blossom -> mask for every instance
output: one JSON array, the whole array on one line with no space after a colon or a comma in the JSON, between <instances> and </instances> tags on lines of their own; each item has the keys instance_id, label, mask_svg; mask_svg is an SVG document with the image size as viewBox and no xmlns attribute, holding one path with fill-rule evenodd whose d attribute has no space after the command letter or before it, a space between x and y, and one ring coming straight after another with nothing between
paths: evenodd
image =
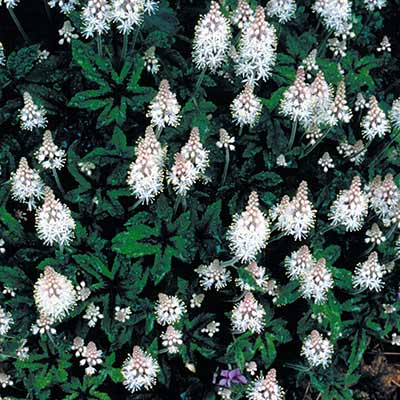
<instances>
[{"instance_id":1,"label":"blossom","mask_svg":"<svg viewBox=\"0 0 400 400\"><path fill-rule=\"evenodd\" d=\"M272 209L271 214L272 219L277 221L276 224L277 228L282 231L286 235L292 235L295 240L301 240L306 237L311 229L314 225L316 212L308 198L308 186L306 181L302 181L300 184L295 196L290 200L288 196L284 196L279 204Z\"/></svg>"},{"instance_id":2,"label":"blossom","mask_svg":"<svg viewBox=\"0 0 400 400\"><path fill-rule=\"evenodd\" d=\"M156 320L161 326L168 325L172 325L180 321L182 317L186 312L186 308L182 300L175 296L169 296L165 294L161 293L158 296L158 300L155 307Z\"/></svg>"},{"instance_id":3,"label":"blossom","mask_svg":"<svg viewBox=\"0 0 400 400\"><path fill-rule=\"evenodd\" d=\"M95 366L96 366L102 363L102 350L98 350L96 344L92 341L87 344L87 345L83 347L82 355L82 359L80 362L80 366L88 365L85 369L85 374L91 376L96 372Z\"/></svg>"},{"instance_id":4,"label":"blossom","mask_svg":"<svg viewBox=\"0 0 400 400\"><path fill-rule=\"evenodd\" d=\"M239 29L243 29L243 28L254 20L254 13L250 6L246 0L239 0L236 8L231 17L232 23L237 26L238 26Z\"/></svg>"},{"instance_id":5,"label":"blossom","mask_svg":"<svg viewBox=\"0 0 400 400\"><path fill-rule=\"evenodd\" d=\"M256 285L254 285L240 278L236 280L237 285L241 290L246 291L253 291L258 290L265 291L269 284L270 280L268 276L264 267L258 266L256 262L253 261L244 268L253 278Z\"/></svg>"},{"instance_id":6,"label":"blossom","mask_svg":"<svg viewBox=\"0 0 400 400\"><path fill-rule=\"evenodd\" d=\"M310 121L311 111L311 90L309 85L305 81L305 74L304 67L300 66L297 71L295 81L284 93L281 101L280 108L282 115L289 117L294 121L298 120L304 123L308 123Z\"/></svg>"},{"instance_id":7,"label":"blossom","mask_svg":"<svg viewBox=\"0 0 400 400\"><path fill-rule=\"evenodd\" d=\"M146 50L143 56L143 59L146 70L152 74L155 75L159 72L160 66L159 60L158 59L155 54L155 47L153 46Z\"/></svg>"},{"instance_id":8,"label":"blossom","mask_svg":"<svg viewBox=\"0 0 400 400\"><path fill-rule=\"evenodd\" d=\"M4 52L4 47L2 43L0 41L0 66L4 66L6 63L6 58Z\"/></svg>"},{"instance_id":9,"label":"blossom","mask_svg":"<svg viewBox=\"0 0 400 400\"><path fill-rule=\"evenodd\" d=\"M256 362L254 361L249 361L251 362L246 362L246 371L249 372L253 377L257 371L258 367Z\"/></svg>"},{"instance_id":10,"label":"blossom","mask_svg":"<svg viewBox=\"0 0 400 400\"><path fill-rule=\"evenodd\" d=\"M234 255L242 261L247 262L253 261L258 253L264 248L265 248L270 235L269 221L259 207L259 201L257 193L253 191L249 197L248 203L244 211L240 214L234 215L232 223L228 231L227 236L230 248Z\"/></svg>"},{"instance_id":11,"label":"blossom","mask_svg":"<svg viewBox=\"0 0 400 400\"><path fill-rule=\"evenodd\" d=\"M161 334L162 345L166 348L169 354L174 354L179 353L179 348L183 343L182 336L182 332L176 329L172 326L168 326L166 330L163 334Z\"/></svg>"},{"instance_id":12,"label":"blossom","mask_svg":"<svg viewBox=\"0 0 400 400\"><path fill-rule=\"evenodd\" d=\"M331 121L334 125L337 121L341 122L348 123L352 117L352 113L347 103L344 80L339 82L335 98L331 106L331 111L332 117L331 115L332 120Z\"/></svg>"},{"instance_id":13,"label":"blossom","mask_svg":"<svg viewBox=\"0 0 400 400\"><path fill-rule=\"evenodd\" d=\"M190 303L190 308L200 308L204 300L205 296L203 293L199 293L199 294L194 293L191 298Z\"/></svg>"},{"instance_id":14,"label":"blossom","mask_svg":"<svg viewBox=\"0 0 400 400\"><path fill-rule=\"evenodd\" d=\"M57 42L62 46L65 42L69 44L69 42L70 44L72 39L76 39L80 36L77 34L73 32L75 32L75 28L74 28L69 20L66 20L63 25L61 29L58 30L60 38L61 39Z\"/></svg>"},{"instance_id":15,"label":"blossom","mask_svg":"<svg viewBox=\"0 0 400 400\"><path fill-rule=\"evenodd\" d=\"M325 152L322 157L318 160L318 164L322 167L324 172L326 173L330 169L334 168L335 166L332 158L328 152Z\"/></svg>"},{"instance_id":16,"label":"blossom","mask_svg":"<svg viewBox=\"0 0 400 400\"><path fill-rule=\"evenodd\" d=\"M88 176L92 176L93 172L96 168L96 164L92 163L94 162L86 161L82 161L77 164L81 172L87 175Z\"/></svg>"},{"instance_id":17,"label":"blossom","mask_svg":"<svg viewBox=\"0 0 400 400\"><path fill-rule=\"evenodd\" d=\"M379 10L385 6L386 6L387 1L385 0L364 0L364 4L368 11L372 12L373 11L377 9L379 9Z\"/></svg>"},{"instance_id":18,"label":"blossom","mask_svg":"<svg viewBox=\"0 0 400 400\"><path fill-rule=\"evenodd\" d=\"M38 49L37 56L37 61L39 64L48 59L48 58L50 54L48 50L42 50Z\"/></svg>"},{"instance_id":19,"label":"blossom","mask_svg":"<svg viewBox=\"0 0 400 400\"><path fill-rule=\"evenodd\" d=\"M137 157L135 161L131 163L128 174L127 183L134 196L140 201L147 204L154 200L157 195L163 190L164 170L164 166L167 149L160 144L156 137L152 128L148 126L144 137L138 140L135 152Z\"/></svg>"},{"instance_id":20,"label":"blossom","mask_svg":"<svg viewBox=\"0 0 400 400\"><path fill-rule=\"evenodd\" d=\"M46 111L43 106L39 106L33 102L33 100L31 96L28 92L24 92L23 96L24 102L24 107L20 110L19 115L21 129L31 131L35 128L45 128L47 124Z\"/></svg>"},{"instance_id":21,"label":"blossom","mask_svg":"<svg viewBox=\"0 0 400 400\"><path fill-rule=\"evenodd\" d=\"M254 20L244 27L240 37L239 48L239 58L236 67L236 72L245 79L243 81L253 84L260 80L264 81L269 78L276 60L276 51L277 41L275 28L265 20L265 13L263 7L258 6L256 12Z\"/></svg>"},{"instance_id":22,"label":"blossom","mask_svg":"<svg viewBox=\"0 0 400 400\"><path fill-rule=\"evenodd\" d=\"M131 355L129 355L122 365L121 372L124 379L123 383L126 388L133 393L140 390L145 389L147 390L151 388L156 384L157 378L160 368L157 360L148 353L144 351L139 347L135 346Z\"/></svg>"},{"instance_id":23,"label":"blossom","mask_svg":"<svg viewBox=\"0 0 400 400\"><path fill-rule=\"evenodd\" d=\"M235 150L235 139L233 136L229 136L228 132L224 129L222 127L219 131L219 139L216 143L217 147L222 148L224 148L228 150L233 151Z\"/></svg>"},{"instance_id":24,"label":"blossom","mask_svg":"<svg viewBox=\"0 0 400 400\"><path fill-rule=\"evenodd\" d=\"M26 360L28 357L29 359L29 347L25 346L26 342L26 340L24 340L20 346L16 350L16 355L18 360Z\"/></svg>"},{"instance_id":25,"label":"blossom","mask_svg":"<svg viewBox=\"0 0 400 400\"><path fill-rule=\"evenodd\" d=\"M67 14L71 13L79 3L79 0L49 0L48 2L49 6L53 8L53 7L58 6L60 9L62 13Z\"/></svg>"},{"instance_id":26,"label":"blossom","mask_svg":"<svg viewBox=\"0 0 400 400\"><path fill-rule=\"evenodd\" d=\"M331 362L332 357L333 353L333 346L329 340L323 337L317 330L313 330L310 335L306 337L303 343L301 353L312 367L318 367L327 368Z\"/></svg>"},{"instance_id":27,"label":"blossom","mask_svg":"<svg viewBox=\"0 0 400 400\"><path fill-rule=\"evenodd\" d=\"M358 263L355 269L353 279L353 287L359 287L363 290L367 289L378 292L384 287L383 277L386 272L385 267L379 263L378 256L377 252L371 252L368 258L365 262Z\"/></svg>"},{"instance_id":28,"label":"blossom","mask_svg":"<svg viewBox=\"0 0 400 400\"><path fill-rule=\"evenodd\" d=\"M191 162L195 169L195 173L197 177L199 177L204 174L205 170L209 164L209 151L205 149L200 140L199 129L196 127L192 129L188 142L181 148L181 153L186 160Z\"/></svg>"},{"instance_id":29,"label":"blossom","mask_svg":"<svg viewBox=\"0 0 400 400\"><path fill-rule=\"evenodd\" d=\"M7 9L11 9L15 8L18 4L20 0L4 0L4 4L6 5ZM1 2L0 0L0 4L1 6Z\"/></svg>"},{"instance_id":30,"label":"blossom","mask_svg":"<svg viewBox=\"0 0 400 400\"><path fill-rule=\"evenodd\" d=\"M186 196L188 192L192 186L196 181L198 177L198 174L195 167L192 162L186 159L182 153L176 153L174 157L175 162L168 174L167 179L170 184L172 184L174 190L178 195L182 196Z\"/></svg>"},{"instance_id":31,"label":"blossom","mask_svg":"<svg viewBox=\"0 0 400 400\"><path fill-rule=\"evenodd\" d=\"M364 160L365 155L366 153L366 149L362 140L359 140L352 145L350 144L345 140L337 146L337 150L339 154L343 155L346 159L347 158L356 165L360 165Z\"/></svg>"},{"instance_id":32,"label":"blossom","mask_svg":"<svg viewBox=\"0 0 400 400\"><path fill-rule=\"evenodd\" d=\"M304 244L300 249L291 253L291 255L286 257L284 263L287 270L287 273L290 278L299 279L306 274L306 272L310 270L313 266L315 264L315 260L308 246Z\"/></svg>"},{"instance_id":33,"label":"blossom","mask_svg":"<svg viewBox=\"0 0 400 400\"><path fill-rule=\"evenodd\" d=\"M314 12L316 12L328 30L333 30L336 35L347 35L351 27L351 19L352 15L351 10L351 2L348 0L316 0L312 7Z\"/></svg>"},{"instance_id":34,"label":"blossom","mask_svg":"<svg viewBox=\"0 0 400 400\"><path fill-rule=\"evenodd\" d=\"M377 49L378 52L385 52L385 51L390 53L391 51L391 45L389 40L387 36L384 36L378 48Z\"/></svg>"},{"instance_id":35,"label":"blossom","mask_svg":"<svg viewBox=\"0 0 400 400\"><path fill-rule=\"evenodd\" d=\"M327 293L329 289L333 287L333 280L331 272L327 269L326 265L326 261L323 257L311 265L310 269L306 270L300 277L300 290L305 299L313 299L317 305L325 302L327 297Z\"/></svg>"},{"instance_id":36,"label":"blossom","mask_svg":"<svg viewBox=\"0 0 400 400\"><path fill-rule=\"evenodd\" d=\"M381 219L385 226L389 226L398 211L398 209L400 202L400 190L394 181L394 176L389 173L384 176L383 182L379 175L375 177L370 186L366 188L368 193L369 203L371 208Z\"/></svg>"},{"instance_id":37,"label":"blossom","mask_svg":"<svg viewBox=\"0 0 400 400\"><path fill-rule=\"evenodd\" d=\"M14 322L12 316L10 312L4 310L4 309L1 305L0 308L0 336L6 335L9 331L11 328L11 326Z\"/></svg>"},{"instance_id":38,"label":"blossom","mask_svg":"<svg viewBox=\"0 0 400 400\"><path fill-rule=\"evenodd\" d=\"M127 307L121 308L120 306L116 306L114 310L115 310L115 319L120 322L123 323L130 319L132 312L131 308L129 306Z\"/></svg>"},{"instance_id":39,"label":"blossom","mask_svg":"<svg viewBox=\"0 0 400 400\"><path fill-rule=\"evenodd\" d=\"M366 231L366 235L365 242L368 243L379 245L384 242L385 242L386 238L383 234L378 225L379 224L374 223L371 228Z\"/></svg>"},{"instance_id":40,"label":"blossom","mask_svg":"<svg viewBox=\"0 0 400 400\"><path fill-rule=\"evenodd\" d=\"M232 328L235 332L242 333L248 331L252 333L260 333L264 329L265 321L264 321L266 313L262 305L260 305L251 292L247 292L244 297L244 299L234 306L232 313L231 319L232 323Z\"/></svg>"},{"instance_id":41,"label":"blossom","mask_svg":"<svg viewBox=\"0 0 400 400\"><path fill-rule=\"evenodd\" d=\"M65 151L61 149L54 143L51 132L50 130L46 130L43 135L42 146L35 152L35 156L41 166L45 169L52 169L60 170L64 166L66 159L65 155Z\"/></svg>"},{"instance_id":42,"label":"blossom","mask_svg":"<svg viewBox=\"0 0 400 400\"><path fill-rule=\"evenodd\" d=\"M113 21L117 23L117 29L125 35L129 33L136 28L142 24L143 16L145 11L144 6L144 0L113 0L111 14Z\"/></svg>"},{"instance_id":43,"label":"blossom","mask_svg":"<svg viewBox=\"0 0 400 400\"><path fill-rule=\"evenodd\" d=\"M193 60L197 68L202 70L208 67L211 71L215 71L221 67L226 58L230 43L231 33L229 20L223 15L220 9L220 5L215 1L211 1L210 9L208 13L200 18L195 28L195 35L193 43Z\"/></svg>"},{"instance_id":44,"label":"blossom","mask_svg":"<svg viewBox=\"0 0 400 400\"><path fill-rule=\"evenodd\" d=\"M276 17L281 24L285 23L294 17L296 10L296 4L295 0L269 0L266 6L267 16Z\"/></svg>"},{"instance_id":45,"label":"blossom","mask_svg":"<svg viewBox=\"0 0 400 400\"><path fill-rule=\"evenodd\" d=\"M76 304L77 298L73 283L63 275L57 272L51 266L46 266L43 272L37 281L34 286L34 298L36 306L41 315L46 315L55 321L61 321L65 316L69 314Z\"/></svg>"},{"instance_id":46,"label":"blossom","mask_svg":"<svg viewBox=\"0 0 400 400\"><path fill-rule=\"evenodd\" d=\"M170 90L170 86L167 80L163 79L160 84L159 89L157 94L150 104L147 116L151 118L151 124L159 129L159 130L167 126L171 126L176 127L179 125L181 117L179 114L181 108L178 102L175 94Z\"/></svg>"},{"instance_id":47,"label":"blossom","mask_svg":"<svg viewBox=\"0 0 400 400\"><path fill-rule=\"evenodd\" d=\"M316 76L310 87L311 93L311 121L306 121L303 123L307 126L311 124L318 127L321 125L334 125L336 121L332 114L333 103L332 94L332 88L328 84L325 79L324 75L322 71L318 71Z\"/></svg>"},{"instance_id":48,"label":"blossom","mask_svg":"<svg viewBox=\"0 0 400 400\"><path fill-rule=\"evenodd\" d=\"M77 299L80 301L84 301L88 299L91 293L91 290L87 287L85 282L83 281L82 281L75 287L77 294Z\"/></svg>"},{"instance_id":49,"label":"blossom","mask_svg":"<svg viewBox=\"0 0 400 400\"><path fill-rule=\"evenodd\" d=\"M57 244L61 247L70 244L74 237L75 223L73 218L72 218L70 209L55 198L54 194L50 188L45 187L44 192L45 193L43 205L36 210L35 223L38 236L43 241L45 245L50 245Z\"/></svg>"},{"instance_id":50,"label":"blossom","mask_svg":"<svg viewBox=\"0 0 400 400\"><path fill-rule=\"evenodd\" d=\"M91 328L95 327L97 321L104 318L104 316L100 311L100 307L95 305L94 303L90 303L86 309L85 313L82 318L88 320L88 326Z\"/></svg>"},{"instance_id":51,"label":"blossom","mask_svg":"<svg viewBox=\"0 0 400 400\"><path fill-rule=\"evenodd\" d=\"M280 154L277 158L276 160L276 164L281 167L287 167L288 163L287 162L284 154Z\"/></svg>"},{"instance_id":52,"label":"blossom","mask_svg":"<svg viewBox=\"0 0 400 400\"><path fill-rule=\"evenodd\" d=\"M206 333L209 337L213 337L215 334L219 332L220 322L215 321L211 321L203 328L201 330L202 333Z\"/></svg>"},{"instance_id":53,"label":"blossom","mask_svg":"<svg viewBox=\"0 0 400 400\"><path fill-rule=\"evenodd\" d=\"M362 134L365 139L369 140L373 140L377 136L381 139L390 129L390 125L385 113L379 106L378 102L375 96L371 96L368 105L368 111L366 115L361 122Z\"/></svg>"},{"instance_id":54,"label":"blossom","mask_svg":"<svg viewBox=\"0 0 400 400\"><path fill-rule=\"evenodd\" d=\"M240 369L238 368L237 368L233 370L222 370L220 376L223 378L219 381L218 385L220 386L227 387L231 387L231 385L235 383L240 384L247 384L247 380L241 373Z\"/></svg>"},{"instance_id":55,"label":"blossom","mask_svg":"<svg viewBox=\"0 0 400 400\"><path fill-rule=\"evenodd\" d=\"M11 173L10 184L11 182L11 197L15 200L19 201L28 205L28 210L31 210L36 207L36 202L44 197L44 185L38 173L34 170L30 168L26 159L27 158L22 157L19 163L18 169L15 172Z\"/></svg>"},{"instance_id":56,"label":"blossom","mask_svg":"<svg viewBox=\"0 0 400 400\"><path fill-rule=\"evenodd\" d=\"M397 99L393 101L392 108L389 115L394 128L400 130L400 98L397 98Z\"/></svg>"},{"instance_id":57,"label":"blossom","mask_svg":"<svg viewBox=\"0 0 400 400\"><path fill-rule=\"evenodd\" d=\"M317 72L319 71L319 67L316 60L317 56L317 49L312 49L302 63L303 67L307 72L307 78L310 79L312 78L311 72Z\"/></svg>"},{"instance_id":58,"label":"blossom","mask_svg":"<svg viewBox=\"0 0 400 400\"><path fill-rule=\"evenodd\" d=\"M111 11L111 6L108 0L88 0L87 6L83 8L81 15L83 23L84 29L84 34L86 38L90 38L96 35L100 36L109 30L112 16Z\"/></svg>"},{"instance_id":59,"label":"blossom","mask_svg":"<svg viewBox=\"0 0 400 400\"><path fill-rule=\"evenodd\" d=\"M218 259L214 259L213 262L208 265L202 265L198 267L195 271L200 277L200 285L206 290L210 290L214 286L216 290L219 290L225 288L227 284L231 279L231 275L228 269L222 265Z\"/></svg>"},{"instance_id":60,"label":"blossom","mask_svg":"<svg viewBox=\"0 0 400 400\"><path fill-rule=\"evenodd\" d=\"M32 325L31 330L34 335L38 334L42 335L45 334L54 335L56 334L56 330L52 325L54 324L54 320L49 316L44 314L40 314L39 318L37 319L35 324Z\"/></svg>"},{"instance_id":61,"label":"blossom","mask_svg":"<svg viewBox=\"0 0 400 400\"><path fill-rule=\"evenodd\" d=\"M0 370L0 385L2 388L6 388L7 386L11 386L15 383L11 380L11 376L10 375L5 373L4 371Z\"/></svg>"},{"instance_id":62,"label":"blossom","mask_svg":"<svg viewBox=\"0 0 400 400\"><path fill-rule=\"evenodd\" d=\"M367 103L362 93L357 93L357 95L355 103L355 111L357 111L357 112L365 108Z\"/></svg>"},{"instance_id":63,"label":"blossom","mask_svg":"<svg viewBox=\"0 0 400 400\"><path fill-rule=\"evenodd\" d=\"M285 396L285 393L282 387L278 384L276 376L276 369L270 369L264 378L262 373L255 381L251 383L247 391L246 396L247 400L283 400Z\"/></svg>"},{"instance_id":64,"label":"blossom","mask_svg":"<svg viewBox=\"0 0 400 400\"><path fill-rule=\"evenodd\" d=\"M366 216L368 212L368 198L362 190L361 187L361 180L359 176L355 176L352 181L350 188L347 190L341 190L336 199L331 206L329 218L333 226L341 225L349 232L360 230L363 225Z\"/></svg>"},{"instance_id":65,"label":"blossom","mask_svg":"<svg viewBox=\"0 0 400 400\"><path fill-rule=\"evenodd\" d=\"M253 127L257 121L261 112L262 106L261 101L258 97L254 95L254 87L250 84L246 84L243 90L233 101L230 107L233 119L235 123L241 126L246 125Z\"/></svg>"},{"instance_id":66,"label":"blossom","mask_svg":"<svg viewBox=\"0 0 400 400\"><path fill-rule=\"evenodd\" d=\"M81 356L83 352L85 347L84 344L84 340L80 337L75 337L73 341L73 343L71 347L72 350L75 351L75 356L77 357Z\"/></svg>"}]
</instances>

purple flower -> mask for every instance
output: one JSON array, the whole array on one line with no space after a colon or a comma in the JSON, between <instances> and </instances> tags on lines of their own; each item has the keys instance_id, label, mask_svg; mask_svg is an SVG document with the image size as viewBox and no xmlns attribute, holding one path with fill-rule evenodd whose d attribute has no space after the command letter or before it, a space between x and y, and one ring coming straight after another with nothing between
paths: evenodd
<instances>
[{"instance_id":1,"label":"purple flower","mask_svg":"<svg viewBox=\"0 0 400 400\"><path fill-rule=\"evenodd\" d=\"M241 373L239 368L232 370L222 370L220 376L223 378L219 381L219 385L225 387L230 387L233 383L246 384L247 384L247 380Z\"/></svg>"}]
</instances>

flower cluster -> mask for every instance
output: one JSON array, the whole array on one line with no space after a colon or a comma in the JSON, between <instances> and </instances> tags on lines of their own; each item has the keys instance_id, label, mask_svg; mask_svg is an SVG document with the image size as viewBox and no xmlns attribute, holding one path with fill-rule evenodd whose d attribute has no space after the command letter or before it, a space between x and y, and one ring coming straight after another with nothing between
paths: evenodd
<instances>
[{"instance_id":1,"label":"flower cluster","mask_svg":"<svg viewBox=\"0 0 400 400\"><path fill-rule=\"evenodd\" d=\"M237 73L244 78L244 81L253 84L260 80L264 81L270 77L276 58L276 51L277 41L275 28L265 20L265 12L262 6L258 6L256 10L255 16L253 21L243 27L239 44L239 56L236 67Z\"/></svg>"},{"instance_id":2,"label":"flower cluster","mask_svg":"<svg viewBox=\"0 0 400 400\"><path fill-rule=\"evenodd\" d=\"M316 211L308 198L308 186L306 181L302 181L300 184L295 196L291 199L287 196L283 197L280 203L275 206L271 211L271 216L273 221L276 221L276 227L286 235L292 235L295 240L301 240L305 238L313 227L315 222Z\"/></svg>"},{"instance_id":3,"label":"flower cluster","mask_svg":"<svg viewBox=\"0 0 400 400\"><path fill-rule=\"evenodd\" d=\"M135 151L136 155L136 159L130 166L127 179L127 183L132 193L139 201L147 204L153 201L156 196L163 190L164 170L164 165L166 153L166 147L163 147L157 139L152 128L148 126L144 138L139 138Z\"/></svg>"},{"instance_id":4,"label":"flower cluster","mask_svg":"<svg viewBox=\"0 0 400 400\"><path fill-rule=\"evenodd\" d=\"M219 69L225 61L230 44L231 33L229 20L225 17L223 15L220 9L220 5L215 1L211 1L210 10L206 15L201 17L195 29L195 35L193 43L193 60L197 68L201 70L208 68L212 71L215 71Z\"/></svg>"},{"instance_id":5,"label":"flower cluster","mask_svg":"<svg viewBox=\"0 0 400 400\"><path fill-rule=\"evenodd\" d=\"M352 181L351 185L349 189L340 191L336 199L331 206L330 211L330 217L333 226L342 226L349 232L360 230L363 225L366 216L368 212L368 198L361 188L361 180L359 176L355 176Z\"/></svg>"},{"instance_id":6,"label":"flower cluster","mask_svg":"<svg viewBox=\"0 0 400 400\"><path fill-rule=\"evenodd\" d=\"M46 111L43 106L39 106L33 102L32 96L28 92L24 92L23 96L24 100L24 107L20 111L19 115L21 127L21 129L31 131L35 128L45 128L47 124Z\"/></svg>"},{"instance_id":7,"label":"flower cluster","mask_svg":"<svg viewBox=\"0 0 400 400\"><path fill-rule=\"evenodd\" d=\"M227 234L231 250L236 257L244 262L253 261L257 255L266 245L270 235L270 229L268 220L259 207L259 200L256 192L252 192L249 197L248 203L245 210L239 215L234 215L232 224Z\"/></svg>"},{"instance_id":8,"label":"flower cluster","mask_svg":"<svg viewBox=\"0 0 400 400\"><path fill-rule=\"evenodd\" d=\"M315 368L318 367L327 368L331 362L333 354L333 346L329 340L329 339L324 338L322 334L315 330L313 330L309 336L305 338L302 348L301 353L306 359L310 365L310 366Z\"/></svg>"}]
</instances>

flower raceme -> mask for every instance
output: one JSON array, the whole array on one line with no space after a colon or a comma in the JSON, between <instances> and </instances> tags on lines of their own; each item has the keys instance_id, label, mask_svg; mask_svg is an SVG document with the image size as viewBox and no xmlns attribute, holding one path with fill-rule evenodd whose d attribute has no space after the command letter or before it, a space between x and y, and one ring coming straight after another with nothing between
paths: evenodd
<instances>
[{"instance_id":1,"label":"flower raceme","mask_svg":"<svg viewBox=\"0 0 400 400\"><path fill-rule=\"evenodd\" d=\"M244 211L239 215L234 215L232 223L227 234L227 236L231 250L235 257L239 259L243 262L249 262L254 260L256 256L266 245L270 235L270 231L269 222L267 218L260 209L258 196L256 192L252 192L249 197L248 203Z\"/></svg>"},{"instance_id":2,"label":"flower raceme","mask_svg":"<svg viewBox=\"0 0 400 400\"><path fill-rule=\"evenodd\" d=\"M333 226L342 226L349 232L357 231L361 229L368 211L368 199L361 187L361 180L359 176L355 176L352 181L351 185L349 189L340 191L336 199L333 203L330 209L330 215L329 217Z\"/></svg>"},{"instance_id":3,"label":"flower raceme","mask_svg":"<svg viewBox=\"0 0 400 400\"><path fill-rule=\"evenodd\" d=\"M124 379L123 383L128 390L133 393L145 389L147 390L152 388L157 382L157 376L160 370L157 360L148 353L137 346L135 346L132 352L123 363L121 370L122 375Z\"/></svg>"},{"instance_id":4,"label":"flower raceme","mask_svg":"<svg viewBox=\"0 0 400 400\"><path fill-rule=\"evenodd\" d=\"M44 184L36 171L30 168L26 159L27 158L22 157L19 163L17 170L11 174L10 182L11 184L11 196L13 199L21 202L27 204L29 211L36 207L36 203L42 199L44 195Z\"/></svg>"},{"instance_id":5,"label":"flower raceme","mask_svg":"<svg viewBox=\"0 0 400 400\"><path fill-rule=\"evenodd\" d=\"M127 179L127 183L130 188L133 195L141 202L147 204L153 201L158 194L163 190L164 170L164 166L167 149L160 144L156 137L152 128L148 126L144 138L139 138L136 149L136 159L130 166Z\"/></svg>"},{"instance_id":6,"label":"flower raceme","mask_svg":"<svg viewBox=\"0 0 400 400\"><path fill-rule=\"evenodd\" d=\"M45 315L55 321L61 321L72 309L76 305L77 295L73 283L63 275L57 272L51 266L46 266L43 273L35 284L34 287L34 297L37 308L41 315Z\"/></svg>"},{"instance_id":7,"label":"flower raceme","mask_svg":"<svg viewBox=\"0 0 400 400\"><path fill-rule=\"evenodd\" d=\"M71 212L68 207L55 198L54 194L50 188L46 187L44 190L44 202L42 206L37 209L35 220L37 233L39 237L43 241L45 245L52 245L57 244L61 247L63 247L70 244L74 236L75 224L74 220L71 215Z\"/></svg>"},{"instance_id":8,"label":"flower raceme","mask_svg":"<svg viewBox=\"0 0 400 400\"><path fill-rule=\"evenodd\" d=\"M179 114L181 108L178 102L175 94L171 91L170 86L167 80L162 80L160 84L158 93L157 94L150 104L147 116L151 118L151 125L155 127L159 130L161 130L167 126L178 127L181 118Z\"/></svg>"},{"instance_id":9,"label":"flower raceme","mask_svg":"<svg viewBox=\"0 0 400 400\"><path fill-rule=\"evenodd\" d=\"M201 70L208 68L215 73L223 64L225 62L230 44L231 35L230 22L222 13L220 9L220 5L215 1L211 2L209 13L201 17L195 28L195 35L193 43L193 60L197 68Z\"/></svg>"},{"instance_id":10,"label":"flower raceme","mask_svg":"<svg viewBox=\"0 0 400 400\"><path fill-rule=\"evenodd\" d=\"M308 198L308 186L306 181L302 181L300 184L295 196L291 200L288 196L284 196L279 204L274 207L271 211L272 220L276 220L276 227L286 235L292 235L295 240L301 240L305 238L313 227L315 222L316 211Z\"/></svg>"},{"instance_id":11,"label":"flower raceme","mask_svg":"<svg viewBox=\"0 0 400 400\"><path fill-rule=\"evenodd\" d=\"M277 41L275 28L265 20L265 12L263 7L258 6L256 10L255 17L253 21L243 27L239 44L239 56L236 67L236 72L243 77L244 82L254 84L261 80L265 81L269 78L276 60L276 53Z\"/></svg>"}]
</instances>

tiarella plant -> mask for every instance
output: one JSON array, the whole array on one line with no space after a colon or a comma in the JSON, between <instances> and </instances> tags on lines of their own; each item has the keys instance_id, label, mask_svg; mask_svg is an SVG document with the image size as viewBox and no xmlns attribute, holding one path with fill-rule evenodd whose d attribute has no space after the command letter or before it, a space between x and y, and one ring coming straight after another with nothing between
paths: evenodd
<instances>
[{"instance_id":1,"label":"tiarella plant","mask_svg":"<svg viewBox=\"0 0 400 400\"><path fill-rule=\"evenodd\" d=\"M0 39L0 399L74 400L171 399L192 400L395 400L399 389L400 301L400 49L397 23L400 0L0 0L3 12Z\"/></svg>"}]
</instances>

